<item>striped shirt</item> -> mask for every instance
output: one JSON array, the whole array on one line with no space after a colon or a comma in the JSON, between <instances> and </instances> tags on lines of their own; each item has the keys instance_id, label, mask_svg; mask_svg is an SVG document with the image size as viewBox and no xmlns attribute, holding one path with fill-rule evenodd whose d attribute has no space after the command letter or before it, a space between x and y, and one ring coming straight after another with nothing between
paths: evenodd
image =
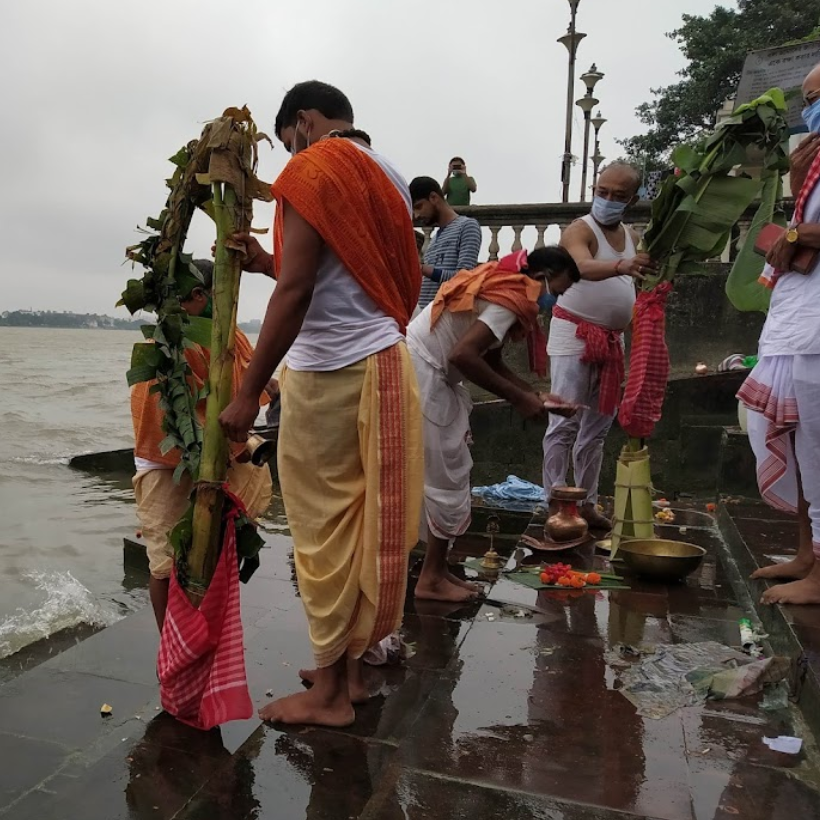
<instances>
[{"instance_id":1,"label":"striped shirt","mask_svg":"<svg viewBox=\"0 0 820 820\"><path fill-rule=\"evenodd\" d=\"M433 266L437 281L424 277L418 305L421 310L434 300L441 283L449 280L462 270L476 268L482 239L480 225L474 218L460 216L438 230L424 255L424 264Z\"/></svg>"}]
</instances>

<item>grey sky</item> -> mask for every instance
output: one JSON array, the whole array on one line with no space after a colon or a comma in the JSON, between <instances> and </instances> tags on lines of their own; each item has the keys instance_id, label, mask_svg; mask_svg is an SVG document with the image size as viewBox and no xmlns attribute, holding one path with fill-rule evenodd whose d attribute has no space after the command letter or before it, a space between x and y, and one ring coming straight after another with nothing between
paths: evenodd
<instances>
[{"instance_id":1,"label":"grey sky","mask_svg":"<svg viewBox=\"0 0 820 820\"><path fill-rule=\"evenodd\" d=\"M313 0L306 2L183 0L71 0L30 0L4 4L0 34L0 86L5 114L0 143L4 166L0 214L0 310L26 308L115 313L113 306L130 272L122 263L124 246L139 240L134 228L161 210L166 194L163 181L172 169L165 159L200 132L201 124L231 105L248 104L261 128L269 131L284 91L297 81L316 77L339 86L352 99L357 123L371 134L376 148L391 157L409 178L422 173L442 178L451 155L462 154L479 185L477 204L558 201L566 86L566 50L555 40L566 31L570 9L566 0L415 0ZM649 88L672 82L684 59L664 33L678 26L682 13L707 14L715 0L580 0L579 30L588 33L579 50L579 74L594 61L606 75L596 90L607 124L602 131L602 154L613 159L619 152L614 140L638 131L633 108L649 97ZM239 312L242 319L262 316L271 290L271 282L248 276L243 285ZM207 255L212 233L206 217L196 220L187 250ZM288 157L279 144L273 152L263 148L260 176L271 181ZM273 219L271 206L259 206L254 224L265 227ZM574 153L581 153L580 128L576 127ZM576 199L579 179L576 171L572 196Z\"/></svg>"}]
</instances>

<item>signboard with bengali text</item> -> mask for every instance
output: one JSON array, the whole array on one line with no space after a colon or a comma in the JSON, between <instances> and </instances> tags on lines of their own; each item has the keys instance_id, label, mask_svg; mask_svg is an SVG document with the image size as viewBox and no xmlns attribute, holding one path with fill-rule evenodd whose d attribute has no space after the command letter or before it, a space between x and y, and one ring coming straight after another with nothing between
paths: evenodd
<instances>
[{"instance_id":1,"label":"signboard with bengali text","mask_svg":"<svg viewBox=\"0 0 820 820\"><path fill-rule=\"evenodd\" d=\"M786 92L794 90L798 92L789 104L788 122L793 134L807 131L801 116L803 105L799 91L803 81L811 69L820 62L820 40L795 45L752 52L747 55L738 89L736 100L737 105L750 102L773 87L779 87Z\"/></svg>"}]
</instances>

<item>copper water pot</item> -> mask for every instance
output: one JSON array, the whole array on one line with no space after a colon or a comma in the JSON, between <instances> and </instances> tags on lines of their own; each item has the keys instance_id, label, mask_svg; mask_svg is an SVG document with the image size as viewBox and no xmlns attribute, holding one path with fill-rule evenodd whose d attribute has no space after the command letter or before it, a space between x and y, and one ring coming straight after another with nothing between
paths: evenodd
<instances>
[{"instance_id":1,"label":"copper water pot","mask_svg":"<svg viewBox=\"0 0 820 820\"><path fill-rule=\"evenodd\" d=\"M578 503L586 500L587 492L584 488L564 487L552 489L550 496L551 505L555 504L559 508L547 520L545 527L546 534L555 542L562 543L582 539L588 534L588 523L578 512Z\"/></svg>"}]
</instances>

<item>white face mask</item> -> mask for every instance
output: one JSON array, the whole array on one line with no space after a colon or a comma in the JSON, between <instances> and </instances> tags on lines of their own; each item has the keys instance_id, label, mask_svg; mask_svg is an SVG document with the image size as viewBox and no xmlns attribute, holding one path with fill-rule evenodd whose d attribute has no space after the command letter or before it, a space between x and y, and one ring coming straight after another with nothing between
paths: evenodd
<instances>
[{"instance_id":1,"label":"white face mask","mask_svg":"<svg viewBox=\"0 0 820 820\"><path fill-rule=\"evenodd\" d=\"M616 225L621 221L628 206L628 203L618 202L605 199L601 197L595 196L592 203L591 214L596 221L606 226Z\"/></svg>"}]
</instances>

